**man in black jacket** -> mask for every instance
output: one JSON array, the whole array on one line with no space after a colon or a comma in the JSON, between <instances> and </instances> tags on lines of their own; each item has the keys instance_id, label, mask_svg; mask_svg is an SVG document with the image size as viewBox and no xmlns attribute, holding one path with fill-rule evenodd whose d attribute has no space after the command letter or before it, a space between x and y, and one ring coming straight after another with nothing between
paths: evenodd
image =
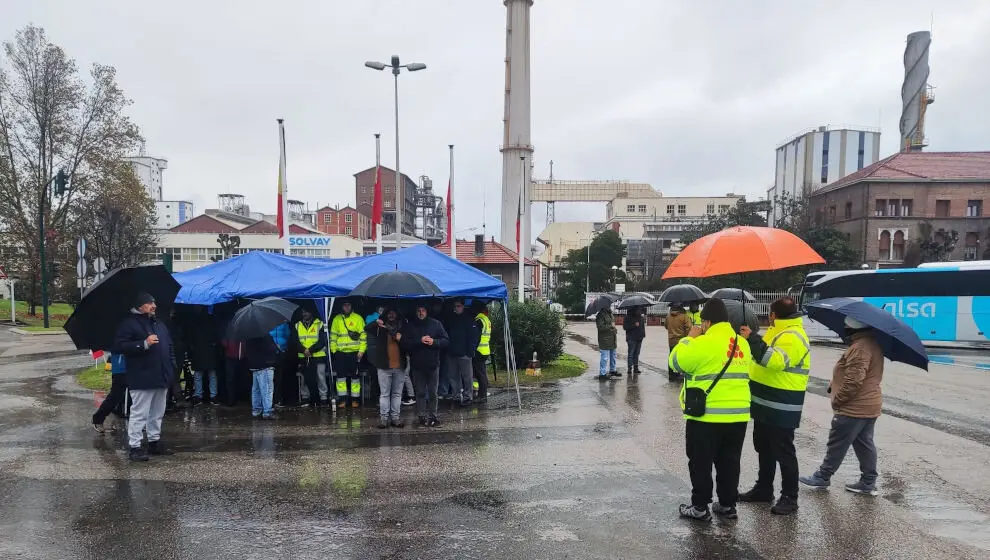
<instances>
[{"instance_id":1,"label":"man in black jacket","mask_svg":"<svg viewBox=\"0 0 990 560\"><path fill-rule=\"evenodd\" d=\"M449 337L449 343L446 354L447 369L451 384L451 396L462 406L467 406L472 403L473 395L472 381L473 375L472 361L479 343L480 335L477 324L472 317L465 313L464 301L458 300L454 302L454 312L447 320L445 327Z\"/></svg>"},{"instance_id":2,"label":"man in black jacket","mask_svg":"<svg viewBox=\"0 0 990 560\"><path fill-rule=\"evenodd\" d=\"M132 401L128 425L130 456L131 461L148 461L148 454L142 449L143 431L147 432L149 453L156 455L170 455L160 440L162 422L166 407L168 390L171 386L175 373L175 365L173 344L167 327L155 318L156 306L154 298L146 293L140 293L130 314L117 328L112 353L126 355L129 390Z\"/></svg>"},{"instance_id":3,"label":"man in black jacket","mask_svg":"<svg viewBox=\"0 0 990 560\"><path fill-rule=\"evenodd\" d=\"M448 347L449 341L447 333L440 322L428 316L425 304L417 304L414 317L405 324L400 333L400 343L409 355L411 372L417 396L417 411L421 425L435 427L441 425L437 416L438 404L438 389L440 358L440 351Z\"/></svg>"},{"instance_id":4,"label":"man in black jacket","mask_svg":"<svg viewBox=\"0 0 990 560\"><path fill-rule=\"evenodd\" d=\"M246 366L252 375L252 417L262 416L266 419L274 419L273 402L274 380L274 369L277 360L278 348L271 336L267 334L262 337L251 339L246 342L244 359Z\"/></svg>"}]
</instances>

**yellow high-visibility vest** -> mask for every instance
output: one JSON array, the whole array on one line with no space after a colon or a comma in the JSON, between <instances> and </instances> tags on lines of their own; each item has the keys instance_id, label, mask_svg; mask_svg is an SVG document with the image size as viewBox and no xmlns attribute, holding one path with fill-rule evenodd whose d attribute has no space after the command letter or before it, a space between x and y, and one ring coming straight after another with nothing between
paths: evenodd
<instances>
[{"instance_id":1,"label":"yellow high-visibility vest","mask_svg":"<svg viewBox=\"0 0 990 560\"><path fill-rule=\"evenodd\" d=\"M750 371L752 399L752 413L755 420L763 421L787 428L798 428L809 378L811 361L809 340L803 328L803 319L799 317L792 319L776 319L774 325L762 336L769 348L759 362L754 361Z\"/></svg>"},{"instance_id":2,"label":"yellow high-visibility vest","mask_svg":"<svg viewBox=\"0 0 990 560\"><path fill-rule=\"evenodd\" d=\"M365 353L367 346L367 335L365 331L365 321L358 314L352 313L346 317L342 314L339 314L333 318L330 331L330 348L332 353ZM360 334L357 340L351 339L350 332Z\"/></svg>"},{"instance_id":3,"label":"yellow high-visibility vest","mask_svg":"<svg viewBox=\"0 0 990 560\"><path fill-rule=\"evenodd\" d=\"M308 349L317 344L319 337L319 332L323 327L323 323L318 319L314 319L311 325L307 328L303 322L297 322L296 327L297 333L300 344L304 348ZM322 349L310 355L313 357L326 357L326 352ZM306 356L302 353L298 353L299 359Z\"/></svg>"},{"instance_id":4,"label":"yellow high-visibility vest","mask_svg":"<svg viewBox=\"0 0 990 560\"><path fill-rule=\"evenodd\" d=\"M707 391L731 355L731 362L713 390L707 396L706 413L699 417L684 415L686 420L715 423L747 422L750 418L750 399L749 372L752 361L751 351L747 340L736 334L728 322L713 324L706 333L695 338L685 337L671 351L668 364L671 370L684 375L684 383L680 395L681 406L683 411L686 388L694 387ZM736 346L735 354L731 353L734 341Z\"/></svg>"},{"instance_id":5,"label":"yellow high-visibility vest","mask_svg":"<svg viewBox=\"0 0 990 560\"><path fill-rule=\"evenodd\" d=\"M484 356L489 356L491 351L490 348L490 342L492 329L491 320L484 313L480 313L474 318L482 323L482 330L479 344L477 348L478 353Z\"/></svg>"}]
</instances>

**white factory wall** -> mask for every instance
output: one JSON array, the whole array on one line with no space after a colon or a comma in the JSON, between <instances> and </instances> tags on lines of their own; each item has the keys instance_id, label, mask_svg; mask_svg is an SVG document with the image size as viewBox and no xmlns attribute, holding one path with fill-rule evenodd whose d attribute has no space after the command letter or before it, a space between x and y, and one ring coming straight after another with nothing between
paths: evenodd
<instances>
[{"instance_id":1,"label":"white factory wall","mask_svg":"<svg viewBox=\"0 0 990 560\"><path fill-rule=\"evenodd\" d=\"M188 233L166 232L159 235L158 250L148 256L147 261L159 261L161 253L168 252L173 254L173 271L178 272L194 269L211 263L211 257L219 257L221 253L217 241L217 233ZM363 243L348 236L308 235L291 235L290 240L293 244L291 255L319 258L347 258L363 255ZM241 241L240 247L234 251L234 255L258 250L276 253L283 253L284 243L276 234L238 234Z\"/></svg>"}]
</instances>

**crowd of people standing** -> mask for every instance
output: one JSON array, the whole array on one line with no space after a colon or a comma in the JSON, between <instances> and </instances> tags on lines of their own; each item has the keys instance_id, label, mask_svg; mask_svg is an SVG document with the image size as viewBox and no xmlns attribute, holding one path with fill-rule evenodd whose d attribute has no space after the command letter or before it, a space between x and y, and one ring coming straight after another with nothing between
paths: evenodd
<instances>
[{"instance_id":1,"label":"crowd of people standing","mask_svg":"<svg viewBox=\"0 0 990 560\"><path fill-rule=\"evenodd\" d=\"M111 356L112 388L92 419L93 428L102 433L106 418L112 413L127 421L132 460L145 461L149 454L167 454L159 440L163 415L171 407L227 404L230 408L249 398L253 417L276 419L276 409L296 406L358 408L371 388L362 386L363 378L378 379L380 428L404 428L400 407L415 405L417 419L422 426L439 427L440 399L464 407L487 402L491 327L485 303L454 300L444 309L443 302L410 304L404 308L381 306L367 316L356 313L353 302L344 300L327 328L312 308L303 306L298 313L298 320L281 323L265 336L242 341L225 336L236 306L190 307L159 319L154 298L142 293L128 317L119 325ZM147 452L142 449L145 432L149 443ZM124 402L129 389L130 409Z\"/></svg>"},{"instance_id":2,"label":"crowd of people standing","mask_svg":"<svg viewBox=\"0 0 990 560\"><path fill-rule=\"evenodd\" d=\"M850 345L834 367L828 390L834 415L823 462L813 474L801 477L794 442L795 430L799 427L811 368L811 345L803 326L803 318L793 298L784 296L770 305L769 326L762 335L745 325L732 325L726 305L719 299L710 299L702 305L672 304L666 322L669 347L668 380L681 383L679 400L686 423L685 439L692 490L690 503L680 505L679 514L685 518L708 521L714 514L734 520L738 515L737 502L769 503L772 514L789 515L798 512L798 482L812 488L827 488L851 446L860 462L861 479L844 487L852 493L876 495L877 453L873 438L874 425L882 410L881 383L885 356L872 328L848 316L845 321L845 339ZM596 317L600 355L599 380L622 377L616 370L616 327L611 309L602 309ZM632 310L623 320L627 343L627 372L632 375L639 374L639 355L645 338L643 313ZM752 489L739 493L741 458L749 421L753 420L753 444L758 456L757 480ZM781 495L775 500L774 481L778 466L781 474ZM717 476L713 485L712 468Z\"/></svg>"}]
</instances>

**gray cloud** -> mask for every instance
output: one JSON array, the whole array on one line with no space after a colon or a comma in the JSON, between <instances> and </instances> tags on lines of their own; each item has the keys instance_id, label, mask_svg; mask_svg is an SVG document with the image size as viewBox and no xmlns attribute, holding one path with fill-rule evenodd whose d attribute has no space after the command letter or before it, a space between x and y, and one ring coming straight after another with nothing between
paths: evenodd
<instances>
[{"instance_id":1,"label":"gray cloud","mask_svg":"<svg viewBox=\"0 0 990 560\"><path fill-rule=\"evenodd\" d=\"M116 65L120 83L134 100L130 115L141 125L149 152L169 159L166 196L193 200L200 210L215 203L215 192L241 192L259 209L273 210L277 158L276 116L286 118L291 195L317 204L353 202L353 172L373 164L373 132L383 133L383 164L394 162L391 76L363 68L363 61L401 54L404 60L426 62L428 71L400 77L402 168L413 177L428 173L443 194L447 177L447 143L457 145L458 230L482 224L482 198L488 198L488 232L497 232L499 194L505 11L500 0L418 0L242 2L175 1L140 7L126 1L4 1L0 37L7 39L29 22L40 25L84 67L95 61ZM543 177L552 158L557 178L643 180L672 195L735 192L760 197L773 179L773 147L791 134L823 124L881 125L885 154L896 149L903 44L907 32L928 28L935 9L931 82L938 87L927 125L932 150L987 149L990 144L990 113L986 105L990 4L984 1L787 1L721 2L536 0L533 9L533 141L536 146L537 176ZM559 204L557 219L589 219L603 215L603 206ZM538 233L545 209L534 206L534 231Z\"/></svg>"}]
</instances>

